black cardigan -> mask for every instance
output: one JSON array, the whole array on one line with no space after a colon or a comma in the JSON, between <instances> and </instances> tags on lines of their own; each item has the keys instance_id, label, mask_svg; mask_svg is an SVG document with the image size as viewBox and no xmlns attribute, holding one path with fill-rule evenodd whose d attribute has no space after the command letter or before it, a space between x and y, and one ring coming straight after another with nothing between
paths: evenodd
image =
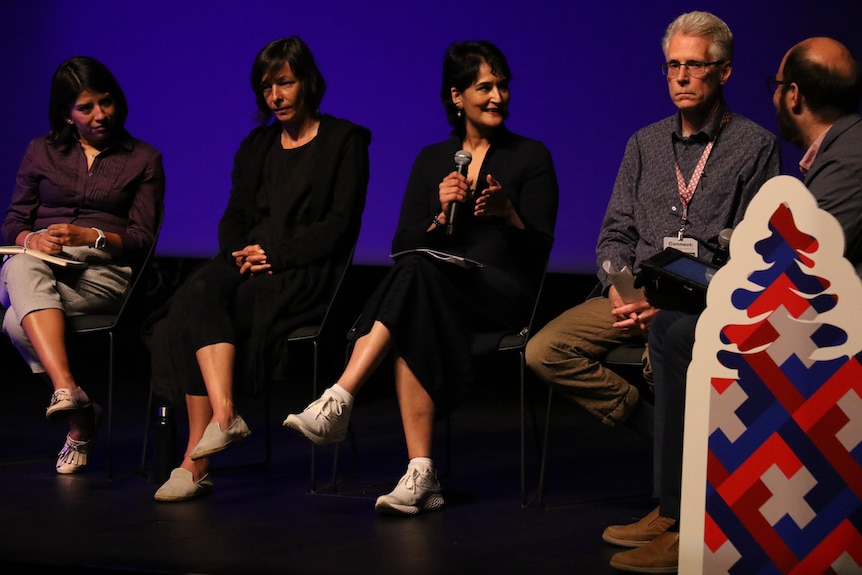
<instances>
[{"instance_id":1,"label":"black cardigan","mask_svg":"<svg viewBox=\"0 0 862 575\"><path fill-rule=\"evenodd\" d=\"M540 277L553 244L558 205L558 184L550 152L541 142L518 135L503 128L495 137L480 170L476 187L480 191L487 188L486 177L489 173L499 182L526 227L522 230L502 225L493 217L475 218L471 215L473 204L467 205L455 238L447 237L444 227L427 232L432 220L441 210L438 185L442 178L454 169L454 154L461 149L461 137L453 136L445 141L425 147L419 154L412 169L401 209L398 227L391 246L393 252L422 247L439 249L471 258L504 271L534 289Z\"/></svg>"}]
</instances>

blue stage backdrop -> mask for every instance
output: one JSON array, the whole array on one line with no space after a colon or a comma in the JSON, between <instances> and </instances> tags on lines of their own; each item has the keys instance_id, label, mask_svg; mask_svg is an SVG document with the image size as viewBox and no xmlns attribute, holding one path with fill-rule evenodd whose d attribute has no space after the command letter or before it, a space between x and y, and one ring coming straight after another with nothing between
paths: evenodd
<instances>
[{"instance_id":1,"label":"blue stage backdrop","mask_svg":"<svg viewBox=\"0 0 862 575\"><path fill-rule=\"evenodd\" d=\"M362 124L372 129L371 180L356 261L363 264L386 264L403 192L413 159L422 146L445 138L449 132L438 95L443 51L451 41L487 38L506 53L513 73L510 129L545 142L554 156L562 197L551 266L552 271L593 273L595 241L627 138L637 129L674 112L659 66L663 59L659 43L666 25L679 13L695 9L710 10L726 20L737 38L734 72L725 92L732 108L774 131L775 115L764 79L775 73L784 51L804 37L829 34L862 54L862 2L857 0L781 1L726 0L693 2L616 0L597 2L553 0L478 2L399 2L331 0L327 2L155 0L101 4L3 0L0 9L0 45L6 70L0 96L4 130L0 169L0 205L7 206L18 164L29 139L46 133L49 78L63 58L86 54L102 60L115 72L130 102L129 130L163 151L168 184L166 221L157 253L164 256L209 256L217 249L216 225L228 198L232 157L242 138L253 128L254 101L247 75L256 52L270 40L286 35L300 35L314 52L329 86L321 110ZM800 152L784 143L784 171L795 174Z\"/></svg>"}]
</instances>

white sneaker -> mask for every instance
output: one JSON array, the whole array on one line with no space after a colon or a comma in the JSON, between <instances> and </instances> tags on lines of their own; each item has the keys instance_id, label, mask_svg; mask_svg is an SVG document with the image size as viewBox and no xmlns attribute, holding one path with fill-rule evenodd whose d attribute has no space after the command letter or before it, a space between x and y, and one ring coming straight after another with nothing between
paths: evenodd
<instances>
[{"instance_id":1,"label":"white sneaker","mask_svg":"<svg viewBox=\"0 0 862 575\"><path fill-rule=\"evenodd\" d=\"M444 503L439 482L433 469L422 471L414 467L408 467L407 472L402 477L393 491L378 498L375 505L377 512L382 514L413 515L417 514L421 511L431 511L441 509Z\"/></svg>"},{"instance_id":2,"label":"white sneaker","mask_svg":"<svg viewBox=\"0 0 862 575\"><path fill-rule=\"evenodd\" d=\"M342 441L346 437L351 409L337 394L330 389L326 389L320 398L308 405L301 414L289 414L283 423L283 425L300 433L315 444L319 446Z\"/></svg>"}]
</instances>

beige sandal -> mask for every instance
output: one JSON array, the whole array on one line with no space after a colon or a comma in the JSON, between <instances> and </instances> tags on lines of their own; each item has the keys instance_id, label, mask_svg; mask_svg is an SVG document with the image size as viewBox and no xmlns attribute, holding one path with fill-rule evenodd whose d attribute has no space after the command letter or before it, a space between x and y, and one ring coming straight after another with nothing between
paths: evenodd
<instances>
[{"instance_id":1,"label":"beige sandal","mask_svg":"<svg viewBox=\"0 0 862 575\"><path fill-rule=\"evenodd\" d=\"M189 500L206 495L212 492L213 483L206 474L196 482L193 478L193 474L188 470L181 468L175 468L171 473L170 478L155 492L154 499L161 502L176 502Z\"/></svg>"},{"instance_id":2,"label":"beige sandal","mask_svg":"<svg viewBox=\"0 0 862 575\"><path fill-rule=\"evenodd\" d=\"M90 447L96 436L101 420L102 411L99 405L93 403L84 407L92 407L94 420L92 430L88 439L84 440L76 440L67 435L65 443L58 456L55 466L57 473L64 474L72 474L80 472L88 463L88 456Z\"/></svg>"}]
</instances>

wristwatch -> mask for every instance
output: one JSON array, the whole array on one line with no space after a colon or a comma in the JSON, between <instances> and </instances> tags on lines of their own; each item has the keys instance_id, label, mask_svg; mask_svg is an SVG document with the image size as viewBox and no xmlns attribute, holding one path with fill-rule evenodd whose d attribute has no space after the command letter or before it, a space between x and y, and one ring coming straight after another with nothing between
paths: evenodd
<instances>
[{"instance_id":1,"label":"wristwatch","mask_svg":"<svg viewBox=\"0 0 862 575\"><path fill-rule=\"evenodd\" d=\"M107 239L103 231L100 229L93 227L93 229L98 233L98 237L95 241L92 247L96 249L104 249L107 245Z\"/></svg>"}]
</instances>

